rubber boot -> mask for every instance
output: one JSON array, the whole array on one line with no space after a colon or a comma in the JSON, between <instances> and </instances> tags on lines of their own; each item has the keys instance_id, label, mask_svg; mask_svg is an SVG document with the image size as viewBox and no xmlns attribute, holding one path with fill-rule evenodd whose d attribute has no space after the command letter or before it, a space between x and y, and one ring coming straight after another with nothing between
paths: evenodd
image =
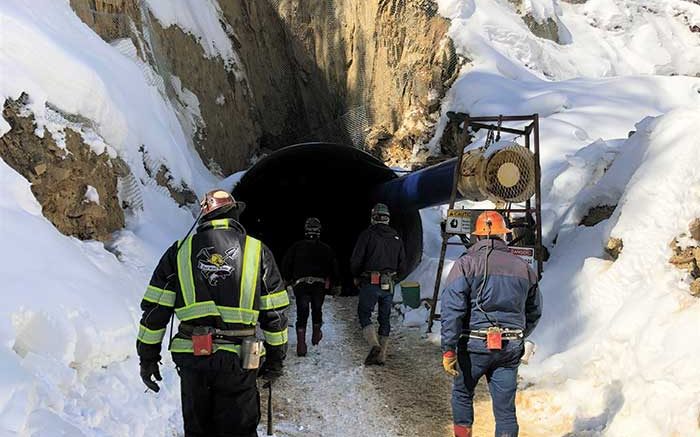
<instances>
[{"instance_id":1,"label":"rubber boot","mask_svg":"<svg viewBox=\"0 0 700 437\"><path fill-rule=\"evenodd\" d=\"M373 325L369 325L363 328L363 335L365 339L371 347L370 351L366 358L364 362L365 365L375 365L380 364L378 360L381 353L381 348L378 340L376 331Z\"/></svg>"},{"instance_id":2,"label":"rubber boot","mask_svg":"<svg viewBox=\"0 0 700 437\"><path fill-rule=\"evenodd\" d=\"M388 342L389 338L388 336L379 336L379 342L381 350L381 351L378 358L378 364L380 365L384 365L386 361L387 355Z\"/></svg>"},{"instance_id":3,"label":"rubber boot","mask_svg":"<svg viewBox=\"0 0 700 437\"><path fill-rule=\"evenodd\" d=\"M306 333L306 328L297 328L297 356L301 357L306 356L307 352L306 337L305 339Z\"/></svg>"},{"instance_id":4,"label":"rubber boot","mask_svg":"<svg viewBox=\"0 0 700 437\"><path fill-rule=\"evenodd\" d=\"M313 326L312 339L312 345L315 345L314 346L319 344L323 336L323 335L320 324L314 324Z\"/></svg>"},{"instance_id":5,"label":"rubber boot","mask_svg":"<svg viewBox=\"0 0 700 437\"><path fill-rule=\"evenodd\" d=\"M470 437L472 436L471 427L466 426L462 425L456 425L456 423L453 427L455 437Z\"/></svg>"}]
</instances>

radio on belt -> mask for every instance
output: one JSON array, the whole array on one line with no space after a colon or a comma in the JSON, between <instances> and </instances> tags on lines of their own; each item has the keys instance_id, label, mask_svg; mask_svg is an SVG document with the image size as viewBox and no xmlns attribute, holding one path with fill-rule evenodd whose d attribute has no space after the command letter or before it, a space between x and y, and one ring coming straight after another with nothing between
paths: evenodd
<instances>
[{"instance_id":1,"label":"radio on belt","mask_svg":"<svg viewBox=\"0 0 700 437\"><path fill-rule=\"evenodd\" d=\"M192 336L193 352L195 356L207 356L213 354L213 331L210 327L198 326L193 329Z\"/></svg>"},{"instance_id":2,"label":"radio on belt","mask_svg":"<svg viewBox=\"0 0 700 437\"><path fill-rule=\"evenodd\" d=\"M487 349L492 350L502 350L502 332L501 328L495 326L488 328L486 341L487 345Z\"/></svg>"}]
</instances>

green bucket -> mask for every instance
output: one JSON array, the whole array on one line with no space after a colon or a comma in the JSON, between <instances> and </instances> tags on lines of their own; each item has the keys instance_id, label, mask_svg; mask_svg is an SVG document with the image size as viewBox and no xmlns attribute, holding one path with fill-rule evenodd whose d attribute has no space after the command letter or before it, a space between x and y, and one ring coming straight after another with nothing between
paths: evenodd
<instances>
[{"instance_id":1,"label":"green bucket","mask_svg":"<svg viewBox=\"0 0 700 437\"><path fill-rule=\"evenodd\" d=\"M412 308L418 308L420 305L420 284L417 282L413 282L408 281L400 283L403 303L404 304Z\"/></svg>"}]
</instances>

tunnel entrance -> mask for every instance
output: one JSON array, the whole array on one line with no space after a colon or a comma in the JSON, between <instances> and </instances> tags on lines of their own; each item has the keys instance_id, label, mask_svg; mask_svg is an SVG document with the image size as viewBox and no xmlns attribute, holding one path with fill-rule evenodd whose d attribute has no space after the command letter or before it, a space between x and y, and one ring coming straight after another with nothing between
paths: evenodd
<instances>
[{"instance_id":1,"label":"tunnel entrance","mask_svg":"<svg viewBox=\"0 0 700 437\"><path fill-rule=\"evenodd\" d=\"M322 240L333 247L340 263L345 294L353 293L354 289L349 271L349 260L358 234L369 225L370 210L373 204L370 194L376 185L395 178L395 173L380 161L367 153L353 147L327 143L307 143L284 148L262 159L247 172L233 192L235 198L246 202L247 207L241 218L243 224L251 235L262 240L273 252L279 263L287 248L294 242L302 238L305 218L313 216L318 217L323 225ZM417 210L392 210L391 226L399 232L404 242L411 271L419 263L422 252L422 228L420 216Z\"/></svg>"}]
</instances>

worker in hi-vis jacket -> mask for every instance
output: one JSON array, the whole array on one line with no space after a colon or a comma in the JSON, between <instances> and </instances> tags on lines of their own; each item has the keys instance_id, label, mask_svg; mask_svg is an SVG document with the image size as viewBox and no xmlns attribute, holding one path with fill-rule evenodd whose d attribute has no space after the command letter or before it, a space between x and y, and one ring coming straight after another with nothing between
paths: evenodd
<instances>
[{"instance_id":1,"label":"worker in hi-vis jacket","mask_svg":"<svg viewBox=\"0 0 700 437\"><path fill-rule=\"evenodd\" d=\"M154 272L141 303L142 315L137 340L137 349L140 360L141 376L146 386L156 392L160 389L156 382L161 380L159 369L161 344L173 312L180 322L175 336L171 339L169 348L180 375L185 437L224 436L255 436L260 417L259 395L256 382L257 374L272 380L281 374L287 347L287 317L285 313L289 300L273 256L269 249L258 240L248 236L237 220L243 205L224 190L208 192L201 204L201 216L195 233L172 245L162 257ZM264 335L264 345L255 337L258 323ZM259 367L259 357L266 352L263 366Z\"/></svg>"}]
</instances>

